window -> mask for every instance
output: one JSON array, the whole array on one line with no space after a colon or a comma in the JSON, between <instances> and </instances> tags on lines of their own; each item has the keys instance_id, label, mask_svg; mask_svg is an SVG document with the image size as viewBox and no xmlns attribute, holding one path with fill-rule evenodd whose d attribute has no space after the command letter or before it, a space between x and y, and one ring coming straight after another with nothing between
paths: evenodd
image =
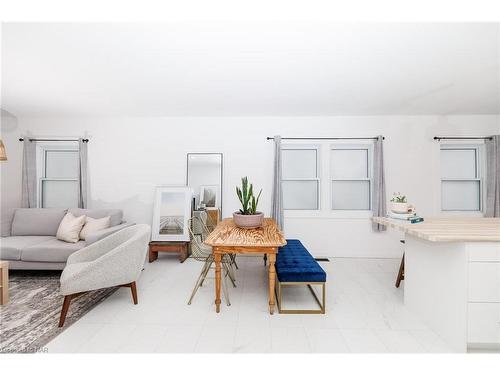
<instances>
[{"instance_id":1,"label":"window","mask_svg":"<svg viewBox=\"0 0 500 375\"><path fill-rule=\"evenodd\" d=\"M285 210L319 210L319 191L320 181L318 171L318 157L319 151L317 147L309 146L298 147L300 146L288 147L284 146L282 150L282 178L283 206Z\"/></svg>"},{"instance_id":2,"label":"window","mask_svg":"<svg viewBox=\"0 0 500 375\"><path fill-rule=\"evenodd\" d=\"M481 192L482 186L480 177L479 146L461 146L441 145L441 205L443 211L481 211Z\"/></svg>"},{"instance_id":3,"label":"window","mask_svg":"<svg viewBox=\"0 0 500 375\"><path fill-rule=\"evenodd\" d=\"M339 145L331 147L330 154L331 197L331 206L332 210L369 210L371 206L371 150L371 146L367 145L359 146Z\"/></svg>"},{"instance_id":4,"label":"window","mask_svg":"<svg viewBox=\"0 0 500 375\"><path fill-rule=\"evenodd\" d=\"M77 146L69 145L59 145L55 146L45 145L39 145L38 155L40 156L40 161L38 169L39 181L38 189L39 195L39 207L78 207L78 188L79 156Z\"/></svg>"}]
</instances>

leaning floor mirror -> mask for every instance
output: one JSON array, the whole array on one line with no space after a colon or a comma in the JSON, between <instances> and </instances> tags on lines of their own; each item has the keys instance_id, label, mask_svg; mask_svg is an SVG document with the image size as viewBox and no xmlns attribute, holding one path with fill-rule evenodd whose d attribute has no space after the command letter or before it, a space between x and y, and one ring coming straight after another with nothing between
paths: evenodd
<instances>
[{"instance_id":1,"label":"leaning floor mirror","mask_svg":"<svg viewBox=\"0 0 500 375\"><path fill-rule=\"evenodd\" d=\"M193 192L193 207L194 211L205 211L211 214L209 216L220 218L222 210L222 199L223 157L222 153L187 153L187 186L191 188Z\"/></svg>"}]
</instances>

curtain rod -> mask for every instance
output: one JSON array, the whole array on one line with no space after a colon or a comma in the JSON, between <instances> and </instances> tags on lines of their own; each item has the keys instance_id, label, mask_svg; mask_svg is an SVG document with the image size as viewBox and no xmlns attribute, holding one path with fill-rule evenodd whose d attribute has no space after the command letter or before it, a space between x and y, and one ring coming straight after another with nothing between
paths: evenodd
<instances>
[{"instance_id":1,"label":"curtain rod","mask_svg":"<svg viewBox=\"0 0 500 375\"><path fill-rule=\"evenodd\" d=\"M30 139L30 142L36 141L34 142L41 141L45 141L49 142L56 141L77 142L79 141L79 139L33 139L34 138ZM86 143L89 142L89 139L82 139L82 142ZM24 141L24 138L19 138L19 141Z\"/></svg>"},{"instance_id":2,"label":"curtain rod","mask_svg":"<svg viewBox=\"0 0 500 375\"><path fill-rule=\"evenodd\" d=\"M442 136L444 137L436 136L432 139L439 141L444 140L478 140L476 139L483 140L490 140L494 139L490 136L488 137L450 137Z\"/></svg>"},{"instance_id":3,"label":"curtain rod","mask_svg":"<svg viewBox=\"0 0 500 375\"><path fill-rule=\"evenodd\" d=\"M378 137L283 137L282 140L374 140L378 139ZM265 139L270 140L274 140L274 137L268 137ZM386 137L382 137L383 140Z\"/></svg>"}]
</instances>

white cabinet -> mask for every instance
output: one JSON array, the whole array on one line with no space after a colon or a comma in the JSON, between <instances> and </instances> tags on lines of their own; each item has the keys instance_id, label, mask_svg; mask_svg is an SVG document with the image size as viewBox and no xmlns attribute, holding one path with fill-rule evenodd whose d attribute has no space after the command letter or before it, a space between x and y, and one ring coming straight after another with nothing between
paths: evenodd
<instances>
[{"instance_id":1,"label":"white cabinet","mask_svg":"<svg viewBox=\"0 0 500 375\"><path fill-rule=\"evenodd\" d=\"M469 344L483 344L500 343L500 304L496 303L468 303L468 340Z\"/></svg>"},{"instance_id":2,"label":"white cabinet","mask_svg":"<svg viewBox=\"0 0 500 375\"><path fill-rule=\"evenodd\" d=\"M469 245L469 262L500 262L500 244L496 243L484 242L482 243L474 243L474 247L472 249Z\"/></svg>"},{"instance_id":3,"label":"white cabinet","mask_svg":"<svg viewBox=\"0 0 500 375\"><path fill-rule=\"evenodd\" d=\"M500 244L484 242L486 243L477 243L472 247L468 246L468 283L467 328L468 344L472 344L488 345L492 344L494 347L500 343Z\"/></svg>"},{"instance_id":4,"label":"white cabinet","mask_svg":"<svg viewBox=\"0 0 500 375\"><path fill-rule=\"evenodd\" d=\"M469 295L468 302L481 302L500 303L500 262L471 262L469 265L469 289L468 293Z\"/></svg>"}]
</instances>

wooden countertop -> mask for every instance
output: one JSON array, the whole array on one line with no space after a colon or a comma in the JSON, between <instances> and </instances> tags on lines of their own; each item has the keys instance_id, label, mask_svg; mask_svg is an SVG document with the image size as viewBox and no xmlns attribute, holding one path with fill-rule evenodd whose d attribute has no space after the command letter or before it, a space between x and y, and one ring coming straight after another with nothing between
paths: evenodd
<instances>
[{"instance_id":1,"label":"wooden countertop","mask_svg":"<svg viewBox=\"0 0 500 375\"><path fill-rule=\"evenodd\" d=\"M262 228L248 229L243 229L236 226L232 218L227 218L218 223L216 227L209 235L205 241L205 244L210 246L239 247L279 247L286 244L286 240L273 219L265 217Z\"/></svg>"},{"instance_id":2,"label":"wooden countertop","mask_svg":"<svg viewBox=\"0 0 500 375\"><path fill-rule=\"evenodd\" d=\"M373 217L371 221L400 230L407 234L430 241L437 242L500 242L500 218L424 218L424 222L413 224L400 220L382 217Z\"/></svg>"}]
</instances>

